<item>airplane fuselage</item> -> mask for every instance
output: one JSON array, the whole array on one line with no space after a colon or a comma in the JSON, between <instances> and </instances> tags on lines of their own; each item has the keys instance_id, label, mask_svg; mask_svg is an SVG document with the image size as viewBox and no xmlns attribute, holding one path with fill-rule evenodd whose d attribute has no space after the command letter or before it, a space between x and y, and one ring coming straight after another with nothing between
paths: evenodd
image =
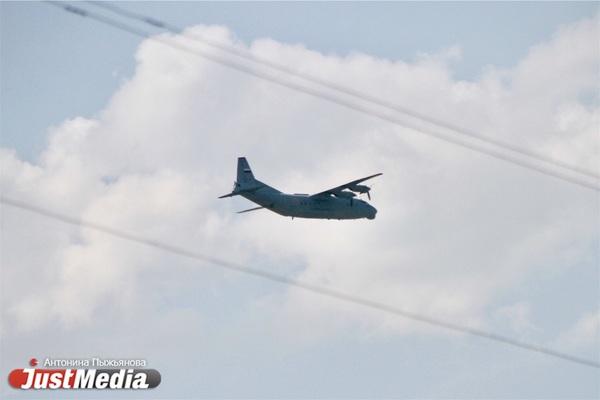
<instances>
[{"instance_id":1,"label":"airplane fuselage","mask_svg":"<svg viewBox=\"0 0 600 400\"><path fill-rule=\"evenodd\" d=\"M283 216L303 218L328 219L358 219L363 218L374 219L377 211L373 206L362 200L354 198L342 198L331 196L311 196L299 194L289 194L283 193L257 180L256 181L256 189L240 192L240 195L253 202Z\"/></svg>"}]
</instances>

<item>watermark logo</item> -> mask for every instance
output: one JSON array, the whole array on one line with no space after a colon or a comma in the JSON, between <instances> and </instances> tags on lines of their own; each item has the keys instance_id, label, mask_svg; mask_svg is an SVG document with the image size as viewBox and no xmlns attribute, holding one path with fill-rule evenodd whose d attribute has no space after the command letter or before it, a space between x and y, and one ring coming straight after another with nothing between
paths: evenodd
<instances>
[{"instance_id":1,"label":"watermark logo","mask_svg":"<svg viewBox=\"0 0 600 400\"><path fill-rule=\"evenodd\" d=\"M43 359L42 368L36 368L40 364L36 358L30 358L29 363L31 368L15 369L10 372L8 379L10 386L16 389L100 389L151 389L157 387L161 381L161 374L156 369L146 369L146 360L134 359L104 359L96 357L89 359Z\"/></svg>"}]
</instances>

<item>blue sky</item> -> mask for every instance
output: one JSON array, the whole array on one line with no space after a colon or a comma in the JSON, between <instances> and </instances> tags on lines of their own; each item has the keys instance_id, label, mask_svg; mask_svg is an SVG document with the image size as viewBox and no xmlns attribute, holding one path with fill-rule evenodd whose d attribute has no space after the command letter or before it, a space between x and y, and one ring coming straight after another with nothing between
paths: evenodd
<instances>
[{"instance_id":1,"label":"blue sky","mask_svg":"<svg viewBox=\"0 0 600 400\"><path fill-rule=\"evenodd\" d=\"M468 151L254 79L42 4L1 2L1 100L0 185L1 193L73 215L293 278L335 287L339 290L589 358L599 357L599 194ZM597 370L471 337L449 333L308 294L272 283L234 274L77 228L73 228L2 206L2 375L31 357L142 357L163 374L163 384L151 394L158 398L406 398L597 398L600 391ZM587 96L598 89L598 3L248 3L134 2L121 6L186 27L197 25L194 32L339 83L358 88L441 119L587 168L597 168L599 104ZM257 177L282 190L309 193L378 171L385 173L374 184L373 203L379 211L376 221L351 223L291 220L267 213L236 215L235 211L250 207L243 199L216 200L234 180L235 156L247 155ZM39 394L14 392L3 387L0 396L25 398ZM122 392L110 395L143 397L147 394ZM447 56L450 49L459 47L462 57Z\"/></svg>"}]
</instances>

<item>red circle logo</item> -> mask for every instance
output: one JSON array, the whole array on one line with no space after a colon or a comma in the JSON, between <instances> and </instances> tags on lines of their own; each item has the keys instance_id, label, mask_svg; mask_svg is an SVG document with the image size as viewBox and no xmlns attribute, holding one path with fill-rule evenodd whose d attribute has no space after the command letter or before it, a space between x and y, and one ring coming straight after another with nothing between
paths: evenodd
<instances>
[{"instance_id":1,"label":"red circle logo","mask_svg":"<svg viewBox=\"0 0 600 400\"><path fill-rule=\"evenodd\" d=\"M22 370L24 369L16 369L11 371L8 378L9 382L9 383L12 387L17 389L19 388L27 382L27 379L28 375Z\"/></svg>"}]
</instances>

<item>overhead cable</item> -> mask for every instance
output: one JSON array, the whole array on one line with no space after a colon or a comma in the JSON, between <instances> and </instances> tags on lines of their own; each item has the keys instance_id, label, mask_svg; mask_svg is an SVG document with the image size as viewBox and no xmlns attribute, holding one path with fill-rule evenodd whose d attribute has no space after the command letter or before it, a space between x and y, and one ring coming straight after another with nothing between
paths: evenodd
<instances>
[{"instance_id":1,"label":"overhead cable","mask_svg":"<svg viewBox=\"0 0 600 400\"><path fill-rule=\"evenodd\" d=\"M256 69L199 49L189 47L160 36L153 36L147 32L100 14L68 4L52 1L45 2L82 17L87 17L107 25L188 53L208 60L287 88L343 106L417 132L424 133L434 137L460 146L495 158L504 161L596 191L600 191L600 183L579 177L573 176L567 173L550 169L546 166L539 165L530 160L509 155L484 143L473 142L453 136L447 135L441 133L386 113L374 110L366 106L352 102L348 100L271 75Z\"/></svg>"},{"instance_id":2,"label":"overhead cable","mask_svg":"<svg viewBox=\"0 0 600 400\"><path fill-rule=\"evenodd\" d=\"M317 76L306 73L258 56L247 50L243 49L194 34L186 33L183 28L161 20L128 10L106 1L86 1L95 6L106 9L120 16L149 24L155 28L164 29L176 35L181 35L232 55L285 73L342 93L362 101L368 102L409 116L433 125L439 126L459 134L482 141L531 158L598 179L600 178L598 173L547 156L488 136L418 112L349 87L325 80Z\"/></svg>"},{"instance_id":3,"label":"overhead cable","mask_svg":"<svg viewBox=\"0 0 600 400\"><path fill-rule=\"evenodd\" d=\"M223 268L301 289L316 294L387 313L441 328L483 338L515 347L594 368L600 368L600 362L582 358L538 345L517 340L491 332L435 318L350 294L331 288L313 284L253 267L249 267L222 259L202 254L189 249L127 232L123 230L74 217L47 209L25 202L1 196L0 203L24 210L71 225L102 232L111 236L159 249L171 253Z\"/></svg>"}]
</instances>

